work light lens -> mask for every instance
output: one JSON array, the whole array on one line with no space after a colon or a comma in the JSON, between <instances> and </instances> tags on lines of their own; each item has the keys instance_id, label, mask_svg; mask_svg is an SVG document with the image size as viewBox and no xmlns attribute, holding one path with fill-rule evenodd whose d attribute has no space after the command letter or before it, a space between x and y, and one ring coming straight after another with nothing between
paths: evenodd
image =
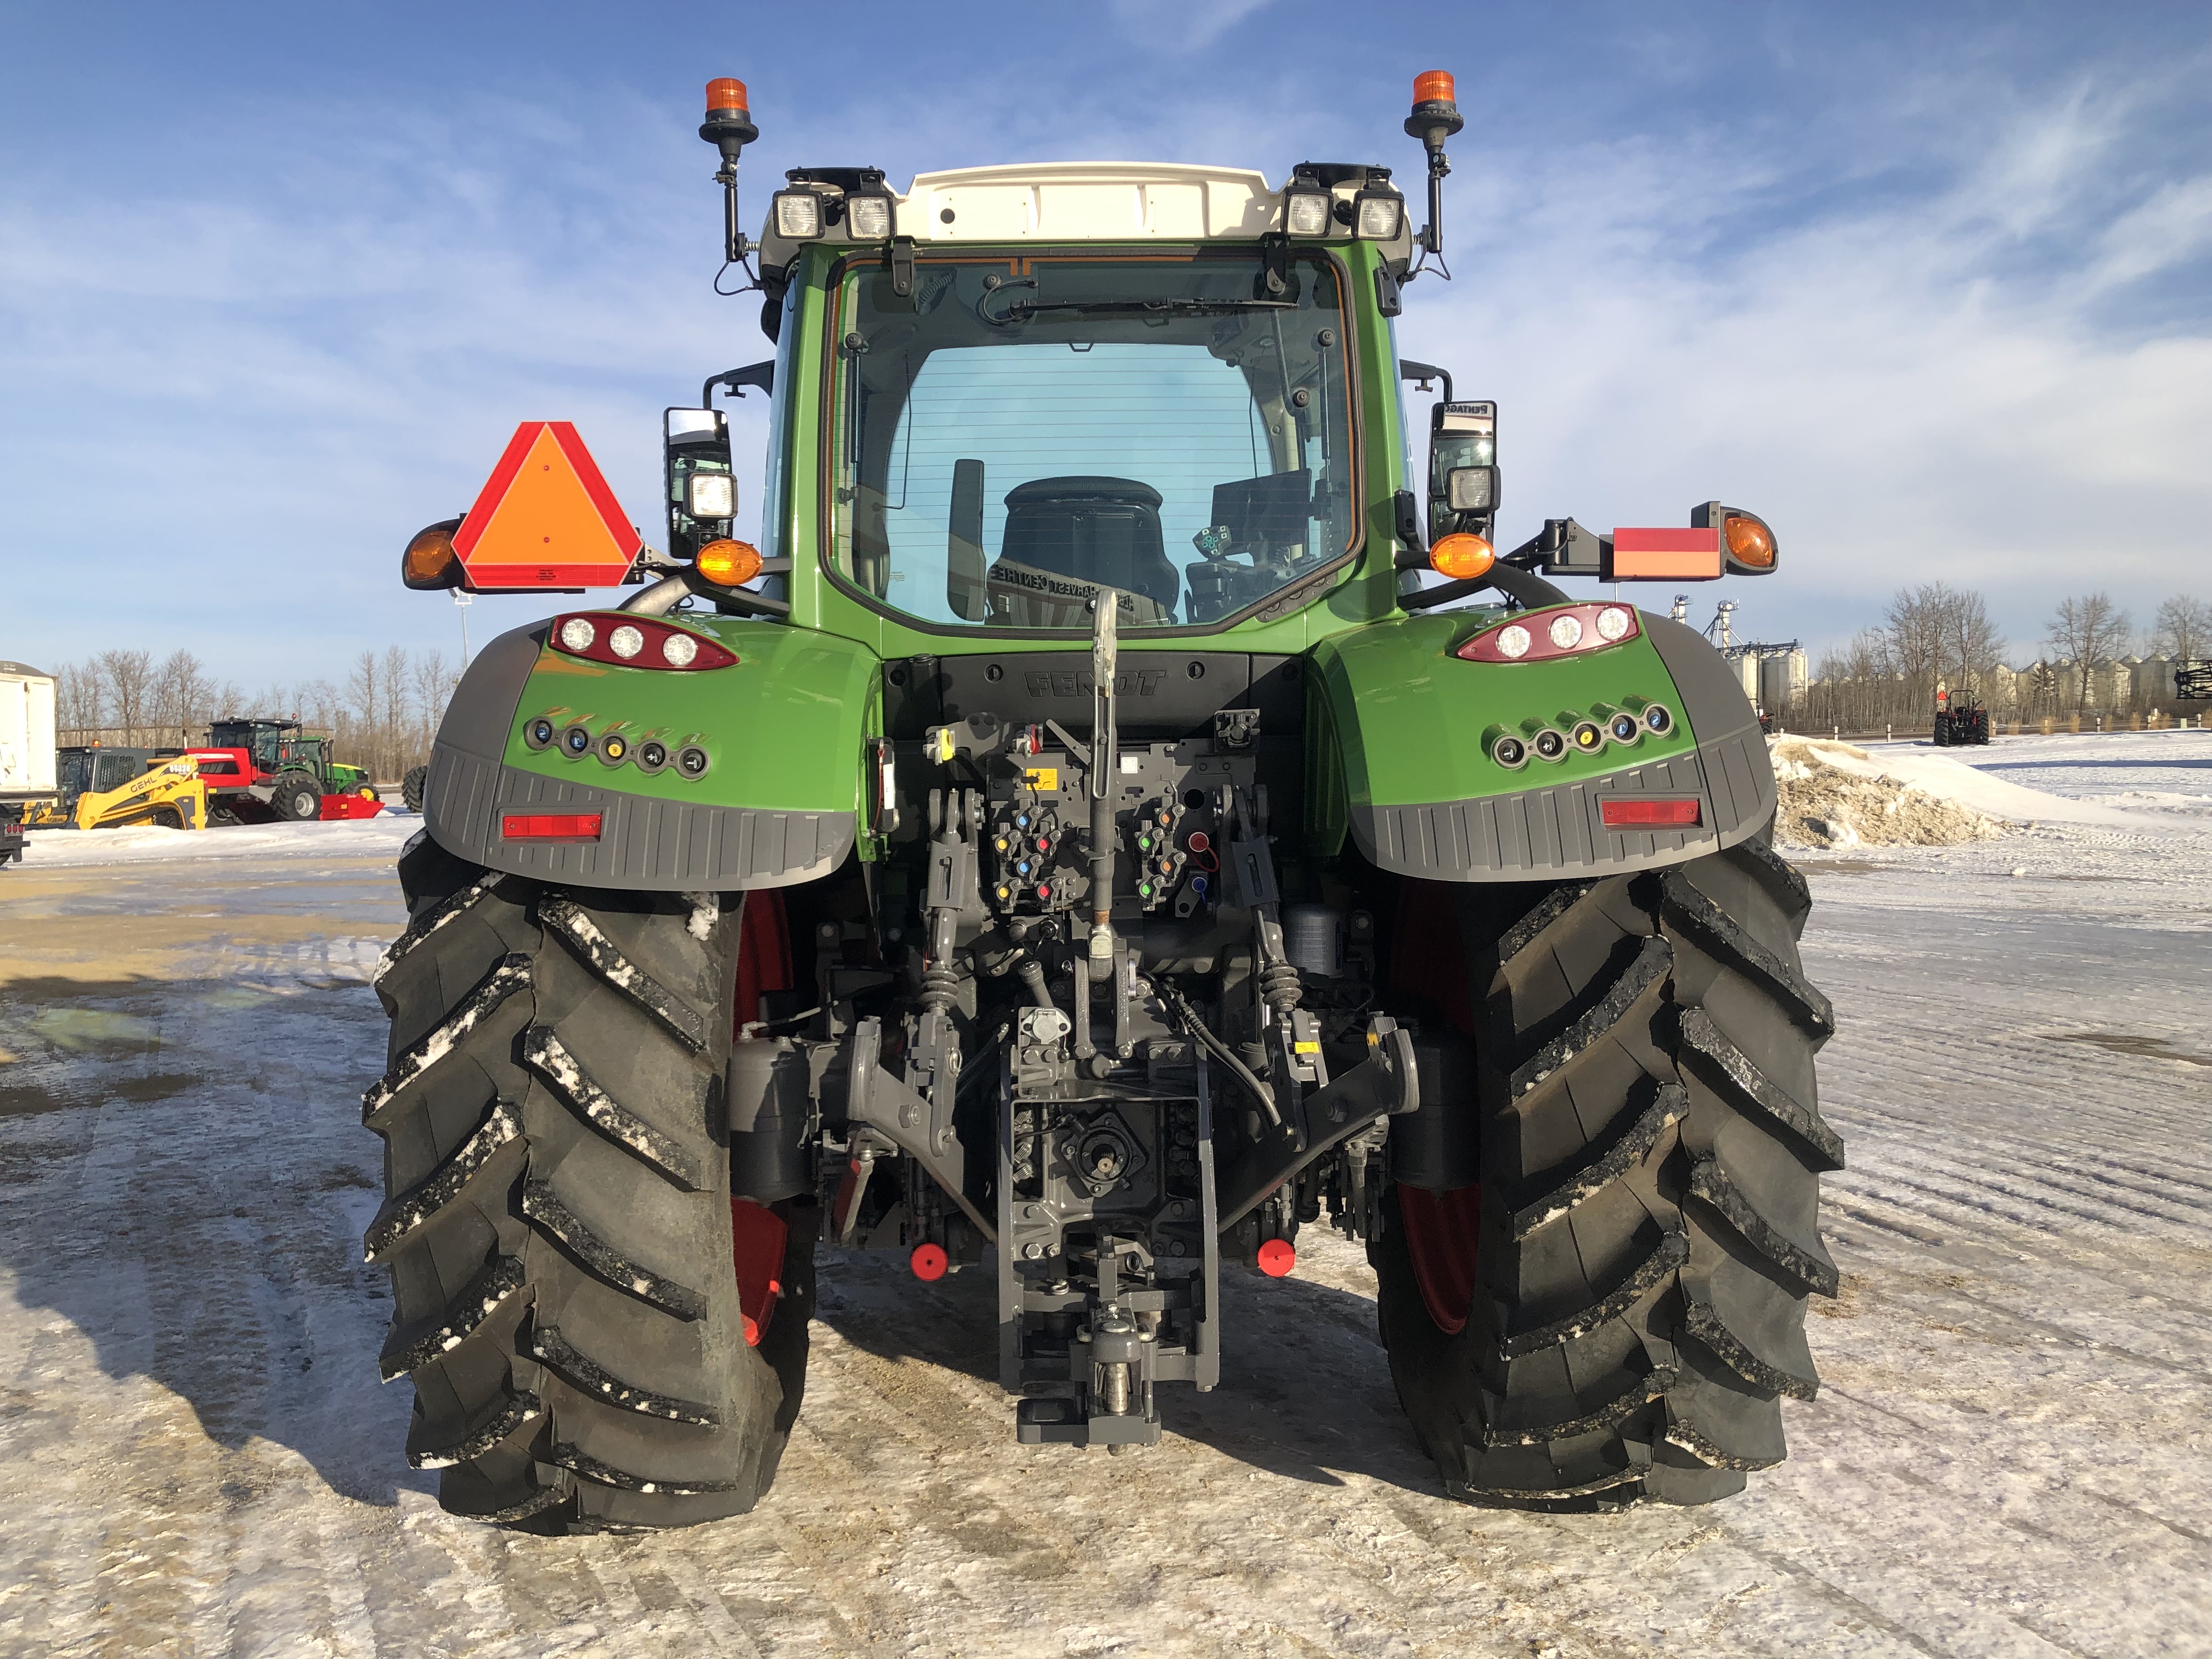
<instances>
[{"instance_id":1,"label":"work light lens","mask_svg":"<svg viewBox=\"0 0 2212 1659\"><path fill-rule=\"evenodd\" d=\"M1369 196L1362 198L1358 204L1357 228L1358 235L1364 239L1381 240L1391 240L1397 235L1401 217L1401 202L1394 196Z\"/></svg>"},{"instance_id":2,"label":"work light lens","mask_svg":"<svg viewBox=\"0 0 2212 1659\"><path fill-rule=\"evenodd\" d=\"M1571 613L1561 613L1552 619L1548 628L1549 637L1554 646L1563 650L1574 648L1581 642L1583 632L1582 622Z\"/></svg>"},{"instance_id":3,"label":"work light lens","mask_svg":"<svg viewBox=\"0 0 2212 1659\"><path fill-rule=\"evenodd\" d=\"M1625 637L1631 629L1632 619L1626 610L1615 605L1601 609L1595 619L1596 630L1606 641L1613 641Z\"/></svg>"},{"instance_id":4,"label":"work light lens","mask_svg":"<svg viewBox=\"0 0 2212 1659\"><path fill-rule=\"evenodd\" d=\"M687 509L691 519L705 520L727 520L733 515L735 507L734 478L732 474L704 471L691 473L687 481Z\"/></svg>"},{"instance_id":5,"label":"work light lens","mask_svg":"<svg viewBox=\"0 0 2212 1659\"><path fill-rule=\"evenodd\" d=\"M584 617L571 617L562 624L559 635L560 643L569 651L580 652L588 649L596 639L596 631L592 623Z\"/></svg>"},{"instance_id":6,"label":"work light lens","mask_svg":"<svg viewBox=\"0 0 2212 1659\"><path fill-rule=\"evenodd\" d=\"M1326 233L1331 218L1332 198L1325 191L1291 191L1286 199L1286 228L1290 234L1302 236L1318 236Z\"/></svg>"},{"instance_id":7,"label":"work light lens","mask_svg":"<svg viewBox=\"0 0 2212 1659\"><path fill-rule=\"evenodd\" d=\"M635 626L623 625L615 629L610 636L609 647L617 657L626 659L635 658L643 648L644 638L642 632Z\"/></svg>"},{"instance_id":8,"label":"work light lens","mask_svg":"<svg viewBox=\"0 0 2212 1659\"><path fill-rule=\"evenodd\" d=\"M1497 647L1501 655L1510 659L1516 659L1524 656L1531 647L1532 638L1527 629L1517 623L1504 629L1497 636Z\"/></svg>"},{"instance_id":9,"label":"work light lens","mask_svg":"<svg viewBox=\"0 0 2212 1659\"><path fill-rule=\"evenodd\" d=\"M848 198L847 210L851 235L857 240L885 240L890 235L891 209L889 199L882 197L866 196Z\"/></svg>"},{"instance_id":10,"label":"work light lens","mask_svg":"<svg viewBox=\"0 0 2212 1659\"><path fill-rule=\"evenodd\" d=\"M697 641L689 633L672 632L664 638L660 652L665 661L672 666L680 667L687 666L696 658L698 652Z\"/></svg>"},{"instance_id":11,"label":"work light lens","mask_svg":"<svg viewBox=\"0 0 2212 1659\"><path fill-rule=\"evenodd\" d=\"M774 198L774 212L778 234L788 240L812 240L822 235L821 198L813 191L799 190L776 193Z\"/></svg>"}]
</instances>

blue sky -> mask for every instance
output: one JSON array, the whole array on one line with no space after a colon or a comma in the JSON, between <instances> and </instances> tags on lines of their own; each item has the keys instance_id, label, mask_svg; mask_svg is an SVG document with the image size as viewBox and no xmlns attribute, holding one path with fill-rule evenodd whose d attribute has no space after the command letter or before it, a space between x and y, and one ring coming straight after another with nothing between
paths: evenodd
<instances>
[{"instance_id":1,"label":"blue sky","mask_svg":"<svg viewBox=\"0 0 2212 1659\"><path fill-rule=\"evenodd\" d=\"M708 77L744 77L763 136L744 164L749 222L787 166L878 163L901 185L918 170L1034 159L1202 160L1283 173L1299 159L1372 158L1417 179L1420 152L1398 129L1415 70L1453 69L1470 125L1455 145L1447 217L1455 281L1414 285L1401 348L1453 368L1462 394L1499 400L1508 541L1569 513L1591 526L1682 522L1689 504L1716 495L1764 512L1783 539L1783 573L1729 587L1751 634L1832 643L1873 619L1898 584L1939 577L1981 589L2023 653L2061 593L2105 587L2142 619L2169 592L2212 593L2212 10L2203 5L1319 5L1302 0L1118 0L1081 7L925 6L0 6L0 656L59 663L111 645L191 648L246 684L331 675L363 647L455 645L451 604L398 587L397 553L414 529L466 506L520 418L574 419L632 515L657 543L658 410L692 398L704 374L767 356L754 302L713 297L720 210L696 124ZM476 639L550 607L486 598L471 612ZM741 478L757 501L757 427L740 426Z\"/></svg>"}]
</instances>

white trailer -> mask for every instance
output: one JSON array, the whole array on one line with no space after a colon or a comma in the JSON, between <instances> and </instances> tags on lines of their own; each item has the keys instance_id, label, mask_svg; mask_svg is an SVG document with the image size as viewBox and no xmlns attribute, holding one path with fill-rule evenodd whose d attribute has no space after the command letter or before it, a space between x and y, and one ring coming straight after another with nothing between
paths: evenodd
<instances>
[{"instance_id":1,"label":"white trailer","mask_svg":"<svg viewBox=\"0 0 2212 1659\"><path fill-rule=\"evenodd\" d=\"M0 866L21 856L24 842L20 823L26 807L58 798L55 681L52 677L21 663L0 660Z\"/></svg>"}]
</instances>

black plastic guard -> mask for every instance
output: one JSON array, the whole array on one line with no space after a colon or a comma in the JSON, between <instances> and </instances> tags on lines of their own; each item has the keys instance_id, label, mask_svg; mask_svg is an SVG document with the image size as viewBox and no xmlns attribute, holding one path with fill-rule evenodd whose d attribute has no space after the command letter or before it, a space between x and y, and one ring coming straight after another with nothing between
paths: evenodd
<instances>
[{"instance_id":1,"label":"black plastic guard","mask_svg":"<svg viewBox=\"0 0 2212 1659\"><path fill-rule=\"evenodd\" d=\"M1694 751L1592 778L1504 794L1440 802L1352 809L1350 827L1359 850L1377 866L1403 876L1457 882L1552 880L1632 872L1670 865L1738 844L1765 827L1775 816L1776 793L1771 766L1755 712L1729 664L1702 636L1685 626L1645 613L1642 621L1675 684L1680 712L1699 739ZM1607 796L1693 795L1700 801L1699 823L1695 829L1623 830L1606 827L1600 813Z\"/></svg>"}]
</instances>

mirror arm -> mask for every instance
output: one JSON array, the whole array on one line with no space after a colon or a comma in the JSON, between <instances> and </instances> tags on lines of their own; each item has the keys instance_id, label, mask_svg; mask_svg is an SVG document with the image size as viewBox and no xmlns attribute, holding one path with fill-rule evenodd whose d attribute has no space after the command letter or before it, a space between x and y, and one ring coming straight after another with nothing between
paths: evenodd
<instances>
[{"instance_id":1,"label":"mirror arm","mask_svg":"<svg viewBox=\"0 0 2212 1659\"><path fill-rule=\"evenodd\" d=\"M757 387L767 395L773 396L774 359L732 369L708 378L703 385L700 407L713 408L713 395L717 389L726 389L742 398L745 386Z\"/></svg>"},{"instance_id":2,"label":"mirror arm","mask_svg":"<svg viewBox=\"0 0 2212 1659\"><path fill-rule=\"evenodd\" d=\"M692 567L686 566L645 587L623 602L617 609L649 617L666 616L686 597L699 597L714 601L719 611L786 618L792 610L789 602L757 594L741 587L724 587L703 580ZM763 561L763 574L787 574L793 566L790 558Z\"/></svg>"},{"instance_id":3,"label":"mirror arm","mask_svg":"<svg viewBox=\"0 0 2212 1659\"><path fill-rule=\"evenodd\" d=\"M1449 372L1437 366L1401 358L1399 364L1399 378L1402 380L1419 383L1424 390L1431 380L1441 380L1443 388L1443 402L1454 402L1453 380Z\"/></svg>"}]
</instances>

